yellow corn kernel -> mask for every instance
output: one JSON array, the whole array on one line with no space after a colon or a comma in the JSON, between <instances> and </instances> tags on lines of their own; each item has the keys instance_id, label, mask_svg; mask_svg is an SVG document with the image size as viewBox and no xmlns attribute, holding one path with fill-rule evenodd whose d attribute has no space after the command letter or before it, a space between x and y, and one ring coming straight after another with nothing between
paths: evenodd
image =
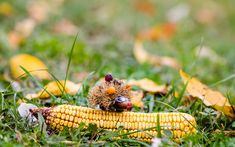
<instances>
[{"instance_id":1,"label":"yellow corn kernel","mask_svg":"<svg viewBox=\"0 0 235 147\"><path fill-rule=\"evenodd\" d=\"M61 117L61 113L58 112L56 116L58 117L56 118L60 118Z\"/></svg>"},{"instance_id":2,"label":"yellow corn kernel","mask_svg":"<svg viewBox=\"0 0 235 147\"><path fill-rule=\"evenodd\" d=\"M64 126L67 126L68 122L69 121L64 121Z\"/></svg>"},{"instance_id":3,"label":"yellow corn kernel","mask_svg":"<svg viewBox=\"0 0 235 147\"><path fill-rule=\"evenodd\" d=\"M71 115L66 115L65 120L69 120L70 116Z\"/></svg>"},{"instance_id":4,"label":"yellow corn kernel","mask_svg":"<svg viewBox=\"0 0 235 147\"><path fill-rule=\"evenodd\" d=\"M66 115L64 114L62 114L61 117L61 119L65 119Z\"/></svg>"},{"instance_id":5,"label":"yellow corn kernel","mask_svg":"<svg viewBox=\"0 0 235 147\"><path fill-rule=\"evenodd\" d=\"M73 123L72 122L68 122L68 126L70 129L73 125Z\"/></svg>"},{"instance_id":6,"label":"yellow corn kernel","mask_svg":"<svg viewBox=\"0 0 235 147\"><path fill-rule=\"evenodd\" d=\"M65 109L65 114L69 114L70 109L66 108L68 109Z\"/></svg>"},{"instance_id":7,"label":"yellow corn kernel","mask_svg":"<svg viewBox=\"0 0 235 147\"><path fill-rule=\"evenodd\" d=\"M60 120L60 124L61 126L64 125L64 120Z\"/></svg>"},{"instance_id":8,"label":"yellow corn kernel","mask_svg":"<svg viewBox=\"0 0 235 147\"><path fill-rule=\"evenodd\" d=\"M74 118L74 116L70 116L69 121L73 122Z\"/></svg>"}]
</instances>

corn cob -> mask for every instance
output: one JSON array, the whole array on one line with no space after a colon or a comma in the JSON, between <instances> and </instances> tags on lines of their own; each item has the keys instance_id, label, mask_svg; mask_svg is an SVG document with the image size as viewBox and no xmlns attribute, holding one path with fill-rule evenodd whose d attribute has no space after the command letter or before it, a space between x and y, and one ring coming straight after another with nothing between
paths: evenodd
<instances>
[{"instance_id":1,"label":"corn cob","mask_svg":"<svg viewBox=\"0 0 235 147\"><path fill-rule=\"evenodd\" d=\"M46 123L50 128L58 131L62 131L66 127L71 128L75 128L79 126L79 123L83 122L87 125L90 123L96 124L97 127L109 130L115 130L122 125L124 132L133 132L132 134L128 135L130 138L134 138L145 141L150 142L153 137L157 135L158 131L157 130L158 123L160 125L161 131L165 130L169 130L172 132L174 141L179 139L179 138L183 137L188 134L192 134L196 132L196 123L194 118L190 115L185 113L175 112L170 112L148 113L126 112L122 112L122 113L97 110L90 108L78 106L68 105L61 105L53 107L48 108L44 108L34 109L30 111L34 114L38 112L42 113L42 114L45 119ZM149 130L145 130L143 129L152 128ZM138 130L143 130L143 131L138 132Z\"/></svg>"}]
</instances>

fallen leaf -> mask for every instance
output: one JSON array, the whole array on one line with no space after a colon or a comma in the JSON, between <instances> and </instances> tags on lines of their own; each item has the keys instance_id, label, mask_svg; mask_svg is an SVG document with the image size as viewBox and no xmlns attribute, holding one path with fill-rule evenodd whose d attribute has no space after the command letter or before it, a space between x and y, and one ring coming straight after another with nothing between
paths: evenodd
<instances>
[{"instance_id":1,"label":"fallen leaf","mask_svg":"<svg viewBox=\"0 0 235 147\"><path fill-rule=\"evenodd\" d=\"M165 40L169 39L175 34L176 28L175 24L173 23L164 23L166 24L158 25L148 29L141 32L137 35L137 39L142 40L153 40L153 41L161 39L165 39Z\"/></svg>"},{"instance_id":2,"label":"fallen leaf","mask_svg":"<svg viewBox=\"0 0 235 147\"><path fill-rule=\"evenodd\" d=\"M136 10L141 12L147 15L152 16L154 15L156 8L155 10L154 5L151 1L147 0L142 1L144 0L135 0L134 3L134 7Z\"/></svg>"},{"instance_id":3,"label":"fallen leaf","mask_svg":"<svg viewBox=\"0 0 235 147\"><path fill-rule=\"evenodd\" d=\"M131 91L131 100L132 104L138 107L143 108L144 106L144 104L142 100L144 96L144 92L142 90L139 90L135 91Z\"/></svg>"},{"instance_id":4,"label":"fallen leaf","mask_svg":"<svg viewBox=\"0 0 235 147\"><path fill-rule=\"evenodd\" d=\"M64 0L54 0L46 1L38 0L28 1L27 9L29 17L36 21L36 23L42 23L48 20L48 19L51 14L55 14L58 13L59 8L64 2Z\"/></svg>"},{"instance_id":5,"label":"fallen leaf","mask_svg":"<svg viewBox=\"0 0 235 147\"><path fill-rule=\"evenodd\" d=\"M36 0L37 1L30 1L28 4L27 9L29 16L37 22L40 23L45 21L46 19L47 21L49 10L50 10L50 6L49 6L48 2L44 1L40 1Z\"/></svg>"},{"instance_id":6,"label":"fallen leaf","mask_svg":"<svg viewBox=\"0 0 235 147\"><path fill-rule=\"evenodd\" d=\"M212 25L219 22L224 21L225 21L226 17L225 17L226 15L224 9L219 5L215 2L213 1L208 1L206 2L205 2L203 6L200 6L200 8L198 8L194 15L196 21L199 23L206 25Z\"/></svg>"},{"instance_id":7,"label":"fallen leaf","mask_svg":"<svg viewBox=\"0 0 235 147\"><path fill-rule=\"evenodd\" d=\"M149 53L144 49L142 41L138 41L138 39L135 43L133 51L134 53L134 55L136 59L140 64L147 63L151 64L151 65L159 67L160 66L167 66L177 69L181 68L180 67L180 65L177 60L171 57L164 56L162 57L154 55L153 55Z\"/></svg>"},{"instance_id":8,"label":"fallen leaf","mask_svg":"<svg viewBox=\"0 0 235 147\"><path fill-rule=\"evenodd\" d=\"M205 24L211 24L215 21L216 17L214 13L215 12L210 11L212 10L205 9L203 9L197 12L195 18L196 16L196 20L200 23Z\"/></svg>"},{"instance_id":9,"label":"fallen leaf","mask_svg":"<svg viewBox=\"0 0 235 147\"><path fill-rule=\"evenodd\" d=\"M64 89L64 94L75 95L81 87L81 83L76 84L68 80L66 81L66 85L64 80L59 80L61 81L53 81L47 84L42 90L37 93L31 94L26 95L27 100L28 99L32 99L36 98L45 99L50 98L51 95L58 96L62 96Z\"/></svg>"},{"instance_id":10,"label":"fallen leaf","mask_svg":"<svg viewBox=\"0 0 235 147\"><path fill-rule=\"evenodd\" d=\"M7 2L1 2L0 5L0 15L9 16L11 16L13 14L13 10L14 10L12 6L12 5Z\"/></svg>"},{"instance_id":11,"label":"fallen leaf","mask_svg":"<svg viewBox=\"0 0 235 147\"><path fill-rule=\"evenodd\" d=\"M19 35L21 34L15 31L12 31L8 33L8 41L10 46L15 49L16 48L26 39L21 35Z\"/></svg>"},{"instance_id":12,"label":"fallen leaf","mask_svg":"<svg viewBox=\"0 0 235 147\"><path fill-rule=\"evenodd\" d=\"M34 20L30 18L25 18L27 19L23 19L23 20L16 23L15 27L15 31L19 33L19 35L20 35L25 38L27 38L33 31L36 25L36 24Z\"/></svg>"},{"instance_id":13,"label":"fallen leaf","mask_svg":"<svg viewBox=\"0 0 235 147\"><path fill-rule=\"evenodd\" d=\"M23 20L16 23L14 30L8 33L8 40L9 44L12 48L16 48L19 47L19 46L25 39L26 38L31 35L31 34L33 31L35 27L35 25L36 25L34 20L30 18L27 18Z\"/></svg>"},{"instance_id":14,"label":"fallen leaf","mask_svg":"<svg viewBox=\"0 0 235 147\"><path fill-rule=\"evenodd\" d=\"M22 66L24 68L34 76L40 79L49 79L51 78L49 73L46 71L47 69L46 65L39 59L31 55L27 54L19 54L11 58L9 62L10 66L11 74L12 75L14 79L18 79L20 77L28 76L27 75L24 71L20 66Z\"/></svg>"},{"instance_id":15,"label":"fallen leaf","mask_svg":"<svg viewBox=\"0 0 235 147\"><path fill-rule=\"evenodd\" d=\"M201 83L200 81L193 77L191 77L181 70L180 71L180 75L186 85L187 83L187 85L186 89L190 96L196 97L200 99L201 99L206 106L210 106L216 109L217 110L222 112L227 116L233 119L235 119L235 114L234 110L235 107L230 105L230 104L227 98L223 96L220 92L212 90L207 86L206 85Z\"/></svg>"},{"instance_id":16,"label":"fallen leaf","mask_svg":"<svg viewBox=\"0 0 235 147\"><path fill-rule=\"evenodd\" d=\"M132 86L136 86L144 90L145 91L153 93L166 94L167 90L167 86L165 85L159 85L152 81L152 80L146 78L139 80L130 80L126 83Z\"/></svg>"},{"instance_id":17,"label":"fallen leaf","mask_svg":"<svg viewBox=\"0 0 235 147\"><path fill-rule=\"evenodd\" d=\"M54 25L53 30L54 32L58 33L62 33L68 35L73 35L77 34L78 30L78 29L71 21L63 19L63 20L60 21Z\"/></svg>"}]
</instances>

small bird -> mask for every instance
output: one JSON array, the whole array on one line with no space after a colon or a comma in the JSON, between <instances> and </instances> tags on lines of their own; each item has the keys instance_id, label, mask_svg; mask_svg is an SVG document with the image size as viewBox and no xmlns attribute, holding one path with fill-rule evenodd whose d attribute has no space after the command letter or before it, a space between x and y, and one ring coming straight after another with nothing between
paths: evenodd
<instances>
[{"instance_id":1,"label":"small bird","mask_svg":"<svg viewBox=\"0 0 235 147\"><path fill-rule=\"evenodd\" d=\"M99 106L100 109L107 111L116 111L114 112L130 111L132 108L132 104L130 100L131 90L131 86L126 84L122 81L121 80L113 79L113 77L111 74L107 74L106 76L105 74L105 81L103 81L99 84L90 89L89 94L88 92L89 103L93 106Z\"/></svg>"}]
</instances>

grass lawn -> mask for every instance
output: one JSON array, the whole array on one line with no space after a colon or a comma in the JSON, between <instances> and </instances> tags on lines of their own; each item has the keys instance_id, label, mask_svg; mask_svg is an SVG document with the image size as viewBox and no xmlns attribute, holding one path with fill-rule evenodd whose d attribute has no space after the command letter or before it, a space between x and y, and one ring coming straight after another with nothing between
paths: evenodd
<instances>
[{"instance_id":1,"label":"grass lawn","mask_svg":"<svg viewBox=\"0 0 235 147\"><path fill-rule=\"evenodd\" d=\"M93 125L86 128L81 124L79 128L72 130L67 129L57 134L48 135L42 127L42 120L37 124L30 125L26 120L20 117L17 110L19 99L23 99L27 102L40 107L65 103L84 106L88 106L87 96L89 88L97 81L107 73L111 73L119 79L139 79L148 78L159 84L169 83L175 91L186 93L178 70L164 66L153 66L147 63L142 64L138 63L133 54L133 49L137 33L158 25L160 29L170 21L174 21L175 31L166 39L158 38L154 40L144 40L144 47L150 54L158 56L169 56L174 58L182 65L182 69L191 75L196 77L211 88L219 91L229 98L231 104L235 104L234 76L235 68L234 60L235 56L235 1L230 0L220 1L185 1L161 1L149 0L143 3L141 0L119 1L112 0L108 1L100 0L87 1L79 0L44 0L31 1L27 0L0 0L0 108L0 146L104 146L152 146L150 144L132 139L125 136L117 141L111 138L118 133L103 130ZM164 96L147 94L144 98L144 112L169 112L176 111L188 113L195 117L197 122L197 134L183 138L180 145L171 140L171 133L162 138L162 146L235 146L235 132L231 133L235 128L235 121L229 119L222 113L204 105L199 99L187 105L171 94ZM42 60L48 67L50 73L59 80L67 78L75 83L83 82L83 89L74 96L66 95L44 101L36 99L28 100L24 98L26 93L38 91L40 87L37 83L44 85L49 81L40 79L35 82L31 77L24 78L15 86L11 84L12 79L9 68L9 58L20 53L27 53L35 56ZM74 46L72 55L70 55L72 46L78 31L78 37ZM208 47L209 52L200 52L200 47ZM34 21L23 25L18 24L28 19ZM19 33L16 39L10 35ZM142 111L136 106L133 111ZM69 60L71 60L68 73L67 69ZM96 135L91 141L90 137Z\"/></svg>"}]
</instances>

